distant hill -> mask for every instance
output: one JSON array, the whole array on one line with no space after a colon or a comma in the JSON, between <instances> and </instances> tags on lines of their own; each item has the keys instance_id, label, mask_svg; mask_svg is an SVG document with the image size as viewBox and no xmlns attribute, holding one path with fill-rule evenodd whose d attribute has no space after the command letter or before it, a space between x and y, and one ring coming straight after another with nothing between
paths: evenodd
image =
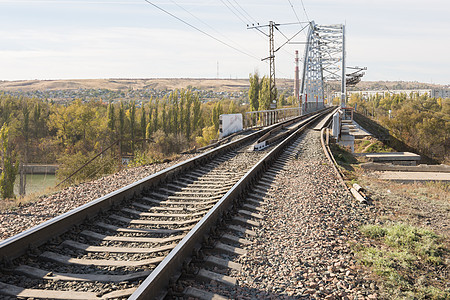
<instances>
[{"instance_id":1,"label":"distant hill","mask_svg":"<svg viewBox=\"0 0 450 300\"><path fill-rule=\"evenodd\" d=\"M185 78L160 78L158 79L86 79L64 80L36 80L14 81L0 81L0 90L7 91L20 91L25 92L39 90L43 91L60 90L95 89L123 90L134 89L134 90L141 89L172 90L177 89L196 88L202 90L206 90L232 92L245 90L249 88L249 79L207 79ZM277 83L281 89L288 88L293 85L293 80L280 79Z\"/></svg>"},{"instance_id":2,"label":"distant hill","mask_svg":"<svg viewBox=\"0 0 450 300\"><path fill-rule=\"evenodd\" d=\"M156 78L154 79L85 79L63 80L35 80L13 81L0 81L0 91L19 91L26 92L39 90L41 91L64 90L91 89L125 90L132 89L136 90L141 89L170 90L178 89L195 88L202 90L207 90L229 92L235 92L249 89L249 79L209 79L187 78ZM439 85L415 82L395 81L363 81L348 90L378 90L395 89L418 89L441 88L445 86ZM293 90L294 80L290 79L277 79L277 86L279 90ZM339 83L332 84L332 89L339 89Z\"/></svg>"}]
</instances>

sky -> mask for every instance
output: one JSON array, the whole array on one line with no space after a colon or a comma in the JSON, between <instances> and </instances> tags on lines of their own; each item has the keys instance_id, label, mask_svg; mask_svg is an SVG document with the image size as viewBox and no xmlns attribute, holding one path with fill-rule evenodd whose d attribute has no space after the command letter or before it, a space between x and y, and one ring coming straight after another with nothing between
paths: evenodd
<instances>
[{"instance_id":1,"label":"sky","mask_svg":"<svg viewBox=\"0 0 450 300\"><path fill-rule=\"evenodd\" d=\"M247 29L248 23L266 25L271 21L281 24L275 35L275 44L279 46L298 32L306 24L291 24L312 21L320 25L337 24L346 24L346 58L348 66L364 66L368 68L363 80L397 80L444 84L450 84L450 1L444 0L247 0L34 0L0 0L0 80L126 78L246 78L257 70L261 76L269 73L269 63L260 60L268 56L269 46L268 37L254 29ZM306 30L292 39L297 44L286 44L275 54L276 76L282 78L294 78L294 54L297 49L302 57ZM260 28L267 33L267 27Z\"/></svg>"}]
</instances>

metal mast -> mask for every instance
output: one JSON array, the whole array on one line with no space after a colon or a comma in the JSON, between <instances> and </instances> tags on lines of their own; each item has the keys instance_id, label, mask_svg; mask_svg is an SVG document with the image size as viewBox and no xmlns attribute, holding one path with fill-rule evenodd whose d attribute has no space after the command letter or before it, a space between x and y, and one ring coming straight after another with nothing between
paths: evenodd
<instances>
[{"instance_id":1,"label":"metal mast","mask_svg":"<svg viewBox=\"0 0 450 300\"><path fill-rule=\"evenodd\" d=\"M271 108L275 103L274 108L276 108L276 98L275 67L275 61L274 40L274 27L276 26L274 22L270 20L269 25L269 54L270 74L269 78L270 84L270 102Z\"/></svg>"},{"instance_id":2,"label":"metal mast","mask_svg":"<svg viewBox=\"0 0 450 300\"><path fill-rule=\"evenodd\" d=\"M299 100L299 93L300 89L299 84L299 63L298 50L296 50L295 53L295 75L294 92L294 96L297 101Z\"/></svg>"},{"instance_id":3,"label":"metal mast","mask_svg":"<svg viewBox=\"0 0 450 300\"><path fill-rule=\"evenodd\" d=\"M287 39L287 41L276 49L274 43L274 29L279 30L278 26L297 24L301 23L278 24L270 20L268 25L263 25L251 26L247 25L247 29L256 29L262 33L269 38L269 56L261 60L263 61L269 59L270 72L269 76L270 88L270 96L271 108L276 108L276 86L275 65L275 53L292 40L296 35L300 33L303 29L301 30L292 37ZM269 27L269 34L264 33L259 29L263 27Z\"/></svg>"}]
</instances>

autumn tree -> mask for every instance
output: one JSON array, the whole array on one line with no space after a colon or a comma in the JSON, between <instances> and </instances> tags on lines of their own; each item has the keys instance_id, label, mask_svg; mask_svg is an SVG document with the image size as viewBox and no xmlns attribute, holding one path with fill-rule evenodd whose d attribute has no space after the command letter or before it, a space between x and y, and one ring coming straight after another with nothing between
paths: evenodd
<instances>
[{"instance_id":1,"label":"autumn tree","mask_svg":"<svg viewBox=\"0 0 450 300\"><path fill-rule=\"evenodd\" d=\"M116 124L116 120L114 104L111 101L108 106L108 111L107 115L108 121L108 127L112 134L113 133L115 132Z\"/></svg>"},{"instance_id":2,"label":"autumn tree","mask_svg":"<svg viewBox=\"0 0 450 300\"><path fill-rule=\"evenodd\" d=\"M136 125L136 104L134 100L131 103L131 107L129 113L130 127L131 145L131 150L133 154L134 152L135 135Z\"/></svg>"},{"instance_id":3,"label":"autumn tree","mask_svg":"<svg viewBox=\"0 0 450 300\"><path fill-rule=\"evenodd\" d=\"M258 111L259 109L259 101L260 93L261 83L258 72L253 73L255 74L250 74L249 76L250 86L248 94L250 104L252 112L253 111Z\"/></svg>"},{"instance_id":4,"label":"autumn tree","mask_svg":"<svg viewBox=\"0 0 450 300\"><path fill-rule=\"evenodd\" d=\"M151 131L155 132L158 128L158 118L159 104L159 100L157 97L154 102L154 106L153 119L153 130Z\"/></svg>"},{"instance_id":5,"label":"autumn tree","mask_svg":"<svg viewBox=\"0 0 450 300\"><path fill-rule=\"evenodd\" d=\"M140 127L141 136L144 140L146 137L147 122L146 115L147 113L146 112L144 104L143 104L141 109L140 126Z\"/></svg>"},{"instance_id":6,"label":"autumn tree","mask_svg":"<svg viewBox=\"0 0 450 300\"><path fill-rule=\"evenodd\" d=\"M219 117L223 112L223 110L220 102L217 102L214 106L212 114L212 122L214 126L215 131L218 131L219 129Z\"/></svg>"},{"instance_id":7,"label":"autumn tree","mask_svg":"<svg viewBox=\"0 0 450 300\"><path fill-rule=\"evenodd\" d=\"M14 165L14 161L9 139L9 127L5 122L0 130L0 148L1 164L2 172L0 175L0 194L3 199L11 198L15 198L14 191L14 184L15 180L18 170L18 166L17 161Z\"/></svg>"},{"instance_id":8,"label":"autumn tree","mask_svg":"<svg viewBox=\"0 0 450 300\"><path fill-rule=\"evenodd\" d=\"M22 147L22 158L20 172L20 176L19 193L21 196L26 194L26 176L24 170L24 166L28 161L29 142L30 122L30 112L28 104L25 100L22 103L22 110L23 118L22 122L21 131L24 141L24 147Z\"/></svg>"},{"instance_id":9,"label":"autumn tree","mask_svg":"<svg viewBox=\"0 0 450 300\"><path fill-rule=\"evenodd\" d=\"M120 140L124 139L125 135L125 109L124 104L121 100L119 110L119 116L118 114L119 120L119 138Z\"/></svg>"},{"instance_id":10,"label":"autumn tree","mask_svg":"<svg viewBox=\"0 0 450 300\"><path fill-rule=\"evenodd\" d=\"M198 94L197 93L194 97L193 103L192 122L192 130L195 134L199 130L201 126L200 121L201 123L201 102L200 102Z\"/></svg>"},{"instance_id":11,"label":"autumn tree","mask_svg":"<svg viewBox=\"0 0 450 300\"><path fill-rule=\"evenodd\" d=\"M270 83L269 79L265 76L264 76L261 81L261 85L259 92L259 110L268 110L270 107L271 102L270 87Z\"/></svg>"}]
</instances>

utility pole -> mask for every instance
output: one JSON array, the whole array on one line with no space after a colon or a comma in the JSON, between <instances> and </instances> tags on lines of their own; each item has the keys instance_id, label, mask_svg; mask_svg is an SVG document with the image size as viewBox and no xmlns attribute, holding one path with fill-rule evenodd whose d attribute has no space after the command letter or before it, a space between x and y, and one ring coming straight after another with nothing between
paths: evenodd
<instances>
[{"instance_id":1,"label":"utility pole","mask_svg":"<svg viewBox=\"0 0 450 300\"><path fill-rule=\"evenodd\" d=\"M269 38L269 56L260 60L262 61L269 59L269 66L270 70L269 74L270 92L270 102L271 108L276 108L276 82L275 77L276 79L275 70L275 52L280 49L275 50L274 45L274 29L277 29L278 24L270 20L268 25L247 26L247 29L256 29L262 33ZM259 29L263 27L269 27L269 34L264 33Z\"/></svg>"},{"instance_id":2,"label":"utility pole","mask_svg":"<svg viewBox=\"0 0 450 300\"><path fill-rule=\"evenodd\" d=\"M270 96L271 108L277 108L276 101L276 86L275 65L275 53L288 43L302 31L306 28L306 26L299 31L294 35L292 37L288 38L283 34L286 38L288 40L276 49L274 45L274 29L275 29L281 32L278 27L285 25L297 25L301 22L295 23L278 24L270 20L268 25L256 25L256 26L252 24L252 26L247 25L247 29L256 29L262 33L269 38L269 56L265 58L261 59L263 61L269 59L269 63L270 71L269 75L270 87ZM269 35L259 29L263 27L269 27Z\"/></svg>"},{"instance_id":3,"label":"utility pole","mask_svg":"<svg viewBox=\"0 0 450 300\"><path fill-rule=\"evenodd\" d=\"M270 84L270 107L275 106L272 108L277 108L276 102L276 98L275 67L275 61L274 40L274 30L275 24L272 20L269 23L269 54L270 74L269 78Z\"/></svg>"},{"instance_id":4,"label":"utility pole","mask_svg":"<svg viewBox=\"0 0 450 300\"><path fill-rule=\"evenodd\" d=\"M294 96L297 102L298 101L299 101L300 82L299 81L299 61L298 50L296 50L295 53L295 73L294 92Z\"/></svg>"}]
</instances>

